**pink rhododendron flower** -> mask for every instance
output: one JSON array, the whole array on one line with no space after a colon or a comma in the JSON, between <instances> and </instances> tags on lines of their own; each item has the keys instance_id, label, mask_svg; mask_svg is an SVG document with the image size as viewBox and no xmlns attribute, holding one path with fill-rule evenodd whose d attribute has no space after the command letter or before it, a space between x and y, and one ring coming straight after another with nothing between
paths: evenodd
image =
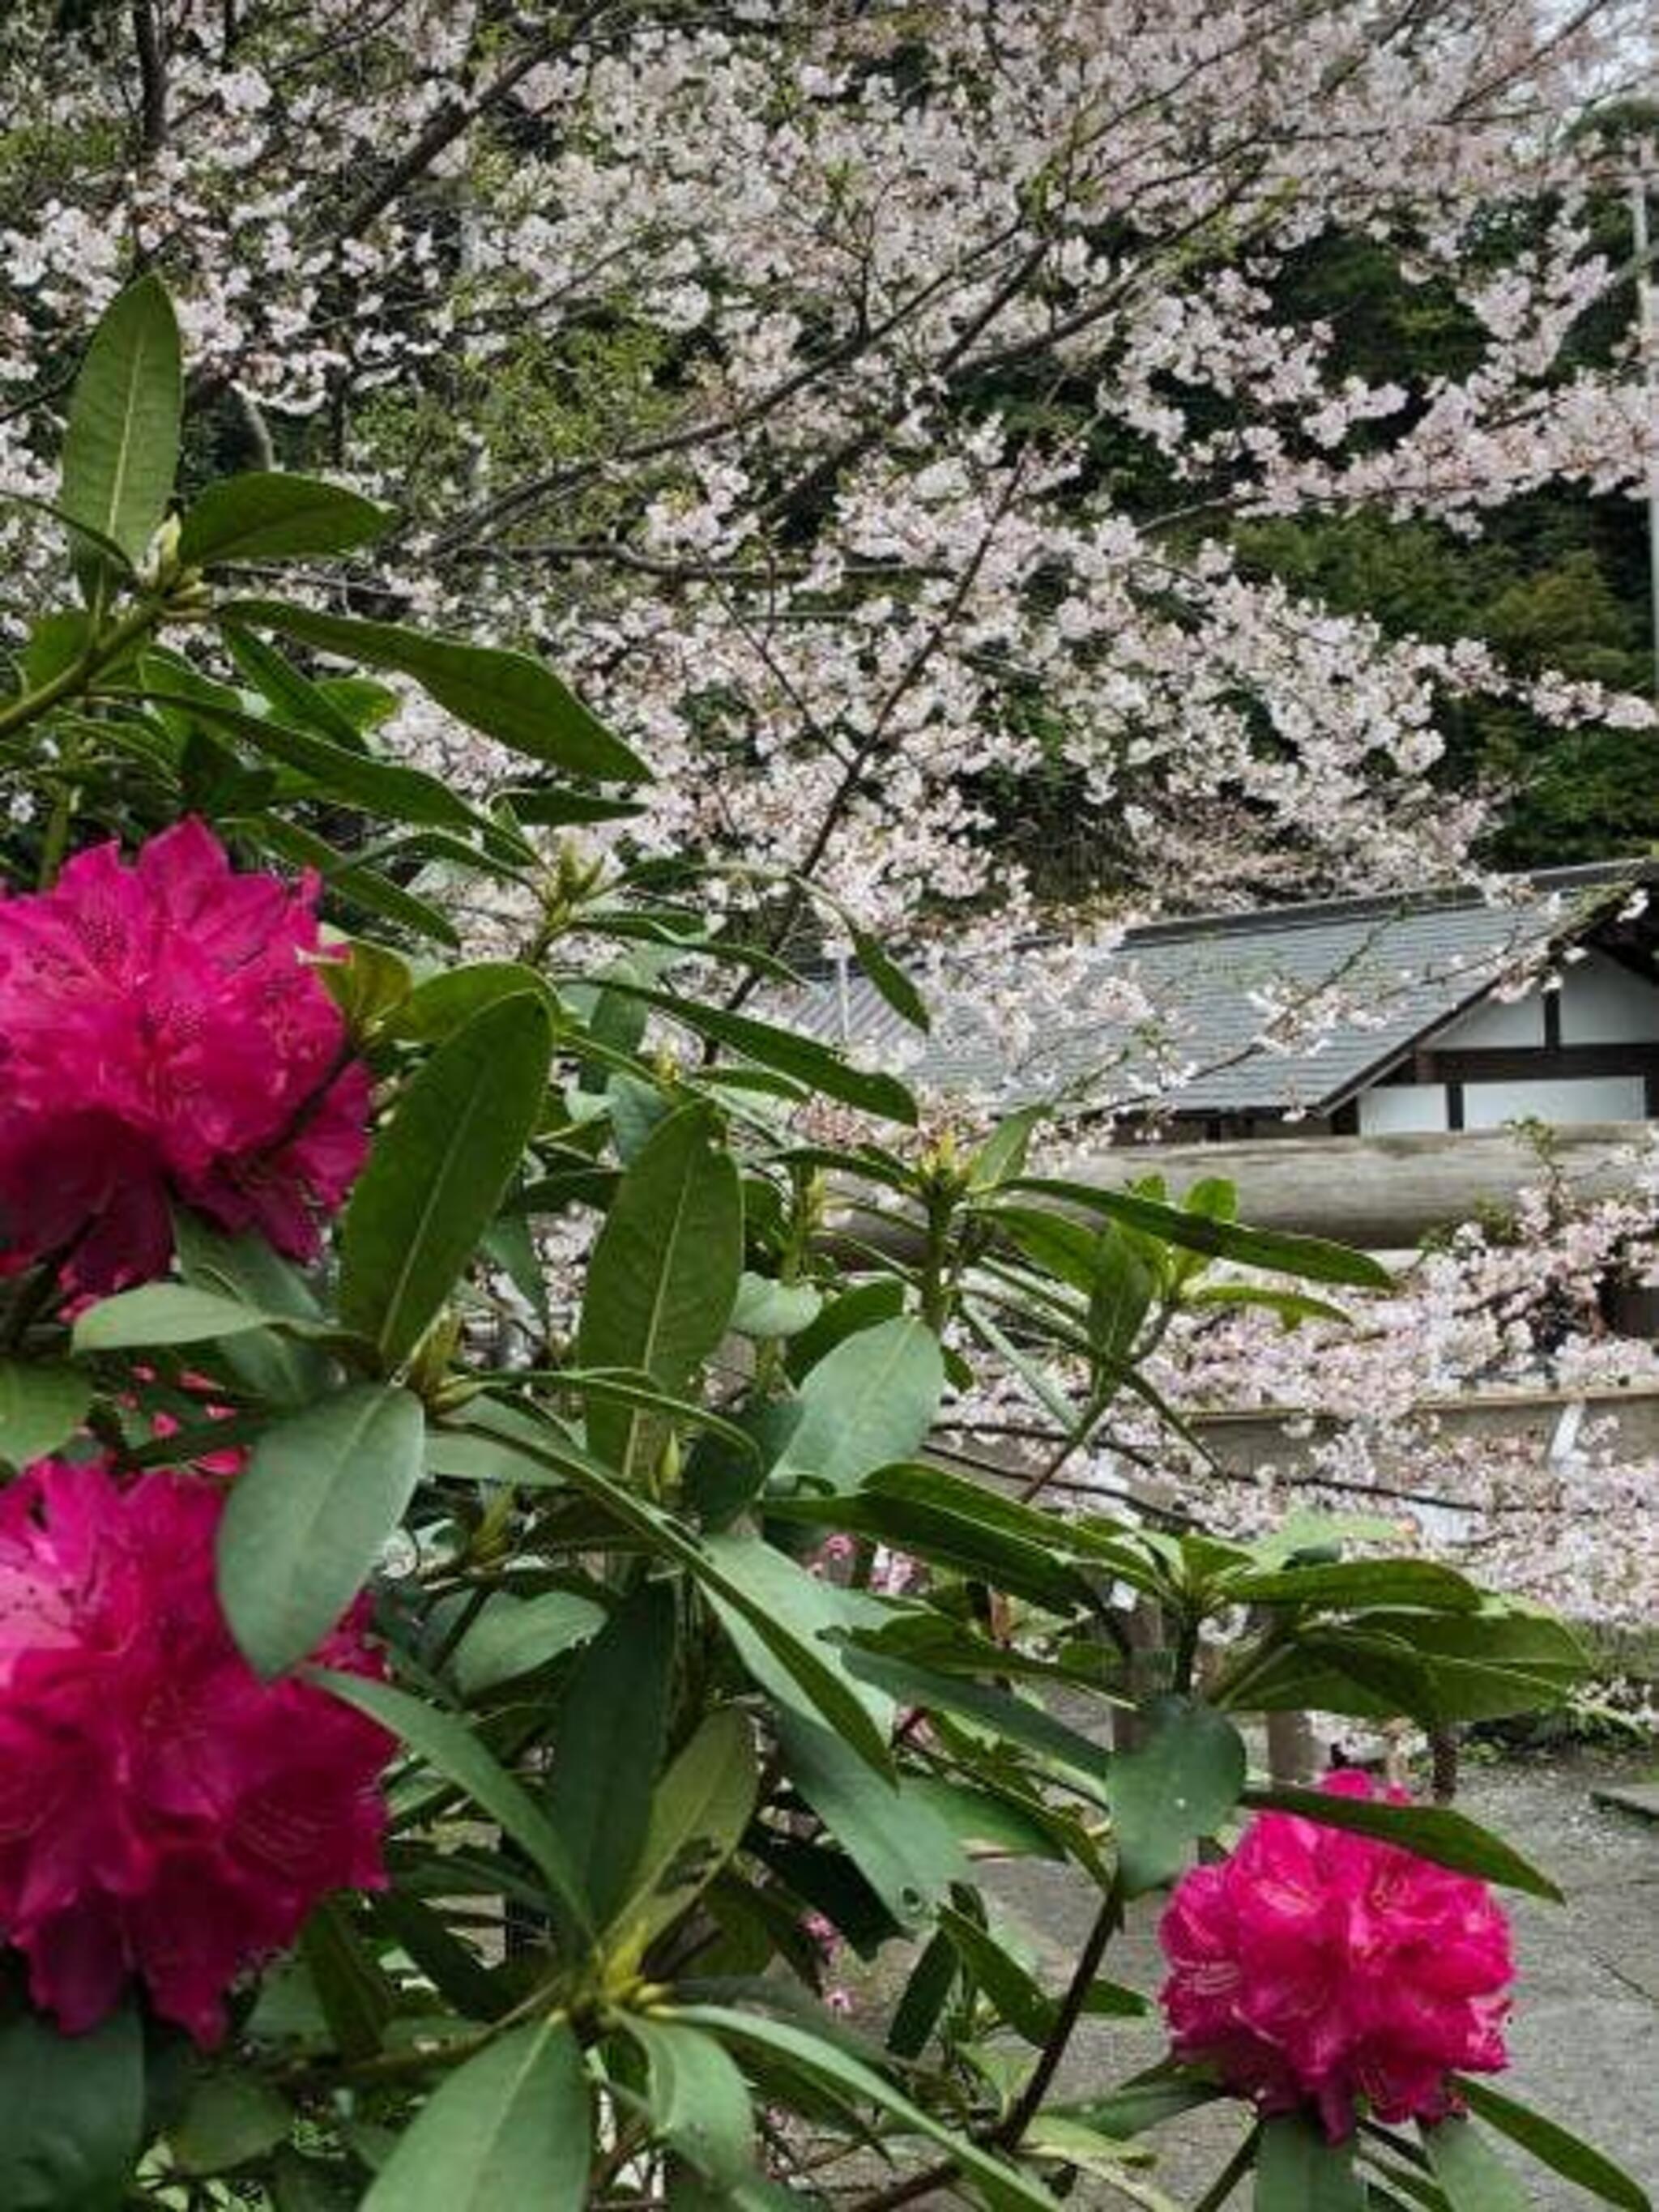
<instances>
[{"instance_id":1,"label":"pink rhododendron flower","mask_svg":"<svg viewBox=\"0 0 1659 2212\"><path fill-rule=\"evenodd\" d=\"M342 1064L346 1024L308 960L319 951L314 884L232 871L225 851L202 823L188 819L149 841L128 866L112 842L72 859L52 891L0 900L0 1273L73 1245L66 1272L75 1288L100 1292L163 1272L172 1248L167 1200L174 1194L225 1229L257 1228L284 1253L307 1258L317 1249L316 1212L338 1205L364 1161L370 1085L362 1063Z\"/></svg>"},{"instance_id":2,"label":"pink rhododendron flower","mask_svg":"<svg viewBox=\"0 0 1659 2212\"><path fill-rule=\"evenodd\" d=\"M289 1945L313 1904L332 1889L381 1886L384 1809L376 1783L393 1747L382 1729L326 1692L295 1678L261 1682L234 1646L215 1595L214 1546L225 1496L222 1486L167 1470L150 1473L123 1489L104 1466L43 1461L0 1493L0 1941L27 1955L33 1999L71 2033L90 2028L116 2004L131 1978L142 1978L155 2011L209 2045L224 2032L224 1993L241 1970ZM331 1668L374 1674L361 1601L315 1656Z\"/></svg>"},{"instance_id":3,"label":"pink rhododendron flower","mask_svg":"<svg viewBox=\"0 0 1659 2212\"><path fill-rule=\"evenodd\" d=\"M1172 1970L1161 1994L1180 2058L1212 2063L1225 2084L1272 2113L1312 2103L1333 2142L1352 2132L1358 2102L1382 2122L1441 2118L1455 2107L1448 2073L1499 2071L1508 2062L1502 2034L1513 1969L1508 1920L1486 1887L1390 1844L1297 1817L1272 1814L1255 1819L1228 1861L1191 1869L1179 1883L1160 1923L1160 1940ZM1373 1794L1369 1779L1351 1771L1328 1777L1324 1789L1352 1796Z\"/></svg>"}]
</instances>

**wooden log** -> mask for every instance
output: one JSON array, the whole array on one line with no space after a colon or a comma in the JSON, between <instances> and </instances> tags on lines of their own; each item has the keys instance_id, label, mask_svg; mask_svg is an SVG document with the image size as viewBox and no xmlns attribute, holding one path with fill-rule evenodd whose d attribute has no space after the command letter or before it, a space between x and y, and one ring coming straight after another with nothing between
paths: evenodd
<instances>
[{"instance_id":1,"label":"wooden log","mask_svg":"<svg viewBox=\"0 0 1659 2212\"><path fill-rule=\"evenodd\" d=\"M1153 1173L1164 1176L1175 1195L1203 1177L1222 1177L1237 1185L1241 1218L1255 1227L1318 1235L1369 1250L1407 1249L1426 1233L1473 1219L1482 1207L1510 1206L1522 1190L1540 1184L1546 1173L1536 1146L1510 1129L1362 1137L1296 1137L1289 1128L1283 1138L1205 1143L1126 1145L1077 1154L1060 1170L1070 1179L1114 1190ZM1631 1188L1630 1150L1650 1141L1654 1126L1644 1121L1563 1126L1552 1133L1557 1163L1578 1197L1617 1195Z\"/></svg>"}]
</instances>

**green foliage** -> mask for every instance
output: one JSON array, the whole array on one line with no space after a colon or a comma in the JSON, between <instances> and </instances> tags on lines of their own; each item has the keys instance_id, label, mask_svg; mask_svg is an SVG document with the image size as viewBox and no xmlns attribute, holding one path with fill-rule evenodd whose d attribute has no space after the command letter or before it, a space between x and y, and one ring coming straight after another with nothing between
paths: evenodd
<instances>
[{"instance_id":1,"label":"green foliage","mask_svg":"<svg viewBox=\"0 0 1659 2212\"><path fill-rule=\"evenodd\" d=\"M1250 1546L1012 1496L927 1458L948 1388L1000 1371L1026 1379L1067 1453L1094 1441L1177 1310L1247 1295L1290 1322L1338 1310L1302 1286L1387 1282L1362 1255L1241 1224L1230 1188L1109 1193L1025 1173L1033 1116L1015 1116L981 1146L799 1144L793 1109L828 1099L903 1127L916 1114L902 1084L722 1003L689 954L743 960L680 879L676 901L544 848L531 830L616 817L641 764L528 657L276 601L216 600L200 568L356 545L383 519L325 484L260 476L213 488L156 540L173 483L179 366L166 298L149 282L119 301L94 340L74 407L64 502L90 604L37 626L0 729L12 748L71 747L76 793L39 879L75 844L206 810L243 860L316 865L343 955L323 971L377 1086L373 1152L325 1256L309 1267L179 1213L175 1273L73 1312L50 1265L6 1285L0 1458L100 1448L137 1467L246 1448L221 1526L220 1596L242 1651L266 1674L303 1665L367 1587L388 1674L312 1676L395 1737L386 1893L326 1900L216 2055L198 2057L125 2008L88 2036L64 2037L8 1983L0 2021L0 2212L95 2212L135 2200L405 2212L664 2201L679 2211L810 2203L841 2160L878 2154L991 2206L1045 2212L1086 2172L1158 2207L1140 2137L1220 2095L1202 2072L1173 2064L1065 2105L1052 2081L1079 2018L1139 2015L1148 2001L1099 1971L1127 1902L1168 1883L1249 1808L1278 1805L1547 1897L1550 1877L1458 1814L1253 1786L1233 1715L1297 1703L1457 1720L1565 1698L1585 1662L1564 1629L1429 1562L1365 1556L1366 1527L1299 1524ZM467 801L379 749L383 692L313 666L319 652L402 676L554 772ZM975 1864L987 1850L1042 1855L1101 1898L1099 1939L1060 1988L1000 1934ZM1262 2212L1347 2212L1363 2200L1354 2152L1289 2114L1249 2138ZM864 1953L915 1944L881 2045L852 2036L824 2007L810 1913ZM1419 2202L1503 2212L1505 2186L1462 2122L1415 2142L1368 2130L1364 2155L1412 2172ZM1478 2119L1626 2212L1643 2212L1638 2185L1549 2122L1469 2084ZM456 934L426 864L451 885L507 887L534 909L518 957L444 962ZM858 1187L904 1236L875 1246L826 1230L827 1186ZM1128 1606L1163 1628L1153 1698L1121 1661ZM551 1221L588 1249L582 1283L538 1241ZM894 1008L925 1019L908 979L866 951ZM195 1426L157 1435L154 1416L185 1403ZM1245 1283L1206 1279L1218 1258L1255 1271ZM682 1062L651 1030L697 1041ZM884 1552L914 1577L884 1589Z\"/></svg>"}]
</instances>

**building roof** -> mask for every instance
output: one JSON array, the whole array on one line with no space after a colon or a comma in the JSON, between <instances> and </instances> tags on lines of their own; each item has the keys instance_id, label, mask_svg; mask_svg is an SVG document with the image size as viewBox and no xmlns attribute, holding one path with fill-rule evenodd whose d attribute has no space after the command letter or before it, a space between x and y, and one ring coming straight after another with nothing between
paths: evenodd
<instances>
[{"instance_id":1,"label":"building roof","mask_svg":"<svg viewBox=\"0 0 1659 2212\"><path fill-rule=\"evenodd\" d=\"M857 969L818 975L790 1013L795 1025L889 1066L909 1053L911 1075L944 1091L975 1091L1008 1104L1066 1096L1130 1103L1158 1097L1182 1115L1327 1115L1377 1080L1416 1046L1501 983L1522 976L1612 918L1635 884L1653 878L1654 870L1633 863L1547 871L1509 882L1497 902L1472 890L1436 890L1162 922L1131 929L1115 946L1084 961L1064 1000L1077 1018L1059 1018L1024 1052L1011 1054L973 998L971 975L950 975L933 1000L934 1029L916 1054L915 1035ZM1134 986L1154 1012L1137 1018L1103 1018L1091 1006L1110 984ZM1054 960L1057 939L1026 949L1034 968Z\"/></svg>"}]
</instances>

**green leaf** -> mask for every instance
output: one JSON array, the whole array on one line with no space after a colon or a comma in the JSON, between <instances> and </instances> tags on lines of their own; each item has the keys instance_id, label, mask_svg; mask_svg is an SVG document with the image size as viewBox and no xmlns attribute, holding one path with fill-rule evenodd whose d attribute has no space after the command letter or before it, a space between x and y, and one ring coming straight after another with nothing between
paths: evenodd
<instances>
[{"instance_id":1,"label":"green leaf","mask_svg":"<svg viewBox=\"0 0 1659 2212\"><path fill-rule=\"evenodd\" d=\"M823 1306L823 1294L811 1283L787 1283L744 1270L729 1324L735 1332L757 1339L781 1339L798 1335L815 1322Z\"/></svg>"},{"instance_id":2,"label":"green leaf","mask_svg":"<svg viewBox=\"0 0 1659 2212\"><path fill-rule=\"evenodd\" d=\"M347 1325L374 1339L388 1367L406 1358L443 1304L496 1211L541 1113L551 1047L551 1026L544 1001L527 993L488 1005L441 1045L410 1083L389 1127L380 1133L346 1210L341 1239L340 1311Z\"/></svg>"},{"instance_id":3,"label":"green leaf","mask_svg":"<svg viewBox=\"0 0 1659 2212\"><path fill-rule=\"evenodd\" d=\"M594 1635L608 1618L603 1606L568 1590L554 1590L532 1598L521 1598L507 1592L493 1592L454 1654L455 1677L464 1698L471 1701L483 1692L535 1670Z\"/></svg>"},{"instance_id":4,"label":"green leaf","mask_svg":"<svg viewBox=\"0 0 1659 2212\"><path fill-rule=\"evenodd\" d=\"M1365 2189L1354 2167L1352 2142L1329 2144L1316 2124L1302 2113L1270 2118L1262 2124L1257 2157L1255 2203L1257 2212L1365 2212Z\"/></svg>"},{"instance_id":5,"label":"green leaf","mask_svg":"<svg viewBox=\"0 0 1659 2212\"><path fill-rule=\"evenodd\" d=\"M908 1705L959 1716L985 1731L1051 1761L1083 1782L1091 1796L1099 1790L1108 1757L1103 1747L1052 1716L1040 1705L989 1684L890 1658L884 1653L856 1645L846 1651L846 1671L858 1680L878 1686L890 1697Z\"/></svg>"},{"instance_id":6,"label":"green leaf","mask_svg":"<svg viewBox=\"0 0 1659 2212\"><path fill-rule=\"evenodd\" d=\"M402 1003L390 1025L390 1035L403 1041L440 1042L484 1008L506 998L526 994L538 995L553 1003L550 988L537 970L519 962L501 960L471 963L423 979Z\"/></svg>"},{"instance_id":7,"label":"green leaf","mask_svg":"<svg viewBox=\"0 0 1659 2212\"><path fill-rule=\"evenodd\" d=\"M840 1343L811 1370L799 1388L800 1416L775 1474L779 1484L790 1476L805 1476L838 1492L849 1491L874 1469L909 1457L921 1449L933 1426L945 1382L944 1361L938 1339L924 1322L907 1316L878 1324Z\"/></svg>"},{"instance_id":8,"label":"green leaf","mask_svg":"<svg viewBox=\"0 0 1659 2212\"><path fill-rule=\"evenodd\" d=\"M580 2212L586 2203L592 2145L591 2102L580 2048L563 2020L545 2020L505 2033L447 2078L403 2137L362 2201L362 2212L505 2212L507 2207L536 2207L536 2212Z\"/></svg>"},{"instance_id":9,"label":"green leaf","mask_svg":"<svg viewBox=\"0 0 1659 2212\"><path fill-rule=\"evenodd\" d=\"M264 2155L289 2138L295 2119L292 2109L273 2088L248 2075L214 2073L197 2081L180 2119L168 2131L168 2143L179 2171L197 2177L225 2172Z\"/></svg>"},{"instance_id":10,"label":"green leaf","mask_svg":"<svg viewBox=\"0 0 1659 2212\"><path fill-rule=\"evenodd\" d=\"M211 483L190 506L181 525L179 555L185 567L202 568L225 562L338 553L381 535L393 520L392 512L341 486L301 475L253 471Z\"/></svg>"},{"instance_id":11,"label":"green leaf","mask_svg":"<svg viewBox=\"0 0 1659 2212\"><path fill-rule=\"evenodd\" d=\"M629 2016L623 2024L647 2058L647 2101L656 2136L719 2188L736 2188L752 2175L756 2139L750 2094L741 2073L723 2045L712 2037L671 2021Z\"/></svg>"},{"instance_id":12,"label":"green leaf","mask_svg":"<svg viewBox=\"0 0 1659 2212\"><path fill-rule=\"evenodd\" d=\"M386 2028L397 2008L397 1993L341 1898L326 1896L313 1906L301 1932L299 1949L312 1988L337 2051L349 2062L373 2057L382 2049Z\"/></svg>"},{"instance_id":13,"label":"green leaf","mask_svg":"<svg viewBox=\"0 0 1659 2212\"><path fill-rule=\"evenodd\" d=\"M128 2180L139 2155L144 2115L144 2059L143 2035L136 2009L129 2001L88 2033L66 2038L45 2019L21 2011L0 2022L0 2205L8 2212L113 2212L126 2202Z\"/></svg>"},{"instance_id":14,"label":"green leaf","mask_svg":"<svg viewBox=\"0 0 1659 2212\"><path fill-rule=\"evenodd\" d=\"M592 1921L562 1840L532 1796L500 1764L463 1721L380 1680L318 1668L313 1678L334 1695L380 1723L428 1765L457 1787L520 1846L576 1925L588 1931Z\"/></svg>"},{"instance_id":15,"label":"green leaf","mask_svg":"<svg viewBox=\"0 0 1659 2212\"><path fill-rule=\"evenodd\" d=\"M604 1926L629 1891L650 1820L653 1795L665 1744L675 1655L675 1592L666 1580L644 1583L618 1607L576 1663L561 1704L546 1802L599 1923Z\"/></svg>"},{"instance_id":16,"label":"green leaf","mask_svg":"<svg viewBox=\"0 0 1659 2212\"><path fill-rule=\"evenodd\" d=\"M421 1401L404 1389L363 1384L348 1389L269 1427L256 1442L248 1466L231 1489L217 1539L218 1591L224 1613L239 1646L256 1671L269 1678L311 1654L330 1632L368 1579L412 1498L422 1468L424 1421Z\"/></svg>"},{"instance_id":17,"label":"green leaf","mask_svg":"<svg viewBox=\"0 0 1659 2212\"><path fill-rule=\"evenodd\" d=\"M1428 1559L1376 1559L1297 1566L1264 1572L1250 1569L1226 1578L1227 1595L1244 1604L1281 1605L1300 1604L1336 1610L1389 1604L1468 1613L1480 1606L1481 1594L1455 1571Z\"/></svg>"},{"instance_id":18,"label":"green leaf","mask_svg":"<svg viewBox=\"0 0 1659 2212\"><path fill-rule=\"evenodd\" d=\"M123 292L106 312L92 337L70 402L64 451L61 506L68 517L114 542L135 565L140 562L166 514L177 470L183 389L180 339L172 304L160 276L150 271ZM88 556L83 544L76 562L84 579L106 576L107 562Z\"/></svg>"},{"instance_id":19,"label":"green leaf","mask_svg":"<svg viewBox=\"0 0 1659 2212\"><path fill-rule=\"evenodd\" d=\"M1057 2012L1054 2002L1030 1973L989 1931L957 1910L947 1908L939 1914L939 1925L954 1948L961 1961L1006 2021L1026 2041L1041 2049L1053 2029Z\"/></svg>"},{"instance_id":20,"label":"green leaf","mask_svg":"<svg viewBox=\"0 0 1659 2212\"><path fill-rule=\"evenodd\" d=\"M679 1393L726 1334L738 1293L743 1256L742 1198L736 1163L718 1139L712 1118L702 1108L684 1107L669 1116L652 1134L623 1177L591 1257L577 1340L577 1360L582 1367L639 1370L667 1392ZM587 1409L587 1435L592 1450L625 1473L649 1426L637 1408L595 1401Z\"/></svg>"},{"instance_id":21,"label":"green leaf","mask_svg":"<svg viewBox=\"0 0 1659 2212\"><path fill-rule=\"evenodd\" d=\"M174 1245L181 1273L189 1287L233 1300L303 1326L321 1323L321 1311L303 1276L254 1231L231 1237L211 1228L186 1209L174 1208ZM222 1343L221 1358L240 1381L278 1407L307 1404L323 1395L330 1384L330 1366L319 1347L280 1329L240 1332Z\"/></svg>"},{"instance_id":22,"label":"green leaf","mask_svg":"<svg viewBox=\"0 0 1659 2212\"><path fill-rule=\"evenodd\" d=\"M905 1285L896 1277L884 1277L860 1285L834 1297L806 1330L790 1342L785 1358L785 1370L797 1382L841 1342L902 1312Z\"/></svg>"},{"instance_id":23,"label":"green leaf","mask_svg":"<svg viewBox=\"0 0 1659 2212\"><path fill-rule=\"evenodd\" d=\"M1161 2071L1135 2080L1104 2097L1082 2105L1050 2107L1114 2139L1126 2141L1150 2129L1216 2100L1227 2094L1216 2085Z\"/></svg>"},{"instance_id":24,"label":"green leaf","mask_svg":"<svg viewBox=\"0 0 1659 2212\"><path fill-rule=\"evenodd\" d=\"M617 1929L634 1936L642 1951L686 1911L737 1848L754 1810L759 1778L751 1723L740 1710L724 1706L708 1717L669 1767L656 1790L630 1894L614 1917Z\"/></svg>"},{"instance_id":25,"label":"green leaf","mask_svg":"<svg viewBox=\"0 0 1659 2212\"><path fill-rule=\"evenodd\" d=\"M931 1030L931 1020L927 1004L916 985L874 935L849 925L849 932L860 968L883 1000L909 1024L925 1034Z\"/></svg>"},{"instance_id":26,"label":"green leaf","mask_svg":"<svg viewBox=\"0 0 1659 2212\"><path fill-rule=\"evenodd\" d=\"M789 2023L717 2006L699 2005L677 2008L669 2017L684 2025L702 2027L727 2041L749 2045L766 2057L787 2061L833 2094L879 2108L895 2125L894 2132L922 2136L955 2162L965 2177L981 2185L994 2202L1027 2212L1055 2212L1055 2199L1032 2178L984 2151L968 2133L954 2130L909 2100L883 2075L843 2049Z\"/></svg>"},{"instance_id":27,"label":"green leaf","mask_svg":"<svg viewBox=\"0 0 1659 2212\"><path fill-rule=\"evenodd\" d=\"M131 1348L194 1344L266 1328L284 1318L220 1294L186 1285L156 1283L119 1292L84 1310L75 1322L71 1342L77 1355Z\"/></svg>"},{"instance_id":28,"label":"green leaf","mask_svg":"<svg viewBox=\"0 0 1659 2212\"><path fill-rule=\"evenodd\" d=\"M290 863L318 869L325 892L429 939L453 947L460 942L452 922L439 909L374 869L343 860L337 851L319 836L295 823L266 815L238 815L224 824Z\"/></svg>"},{"instance_id":29,"label":"green leaf","mask_svg":"<svg viewBox=\"0 0 1659 2212\"><path fill-rule=\"evenodd\" d=\"M329 614L272 599L234 601L222 610L222 619L282 632L331 653L406 675L459 720L524 754L577 774L625 783L648 781L648 771L635 753L604 726L550 668L527 654L435 636L398 625Z\"/></svg>"},{"instance_id":30,"label":"green leaf","mask_svg":"<svg viewBox=\"0 0 1659 2212\"><path fill-rule=\"evenodd\" d=\"M234 735L257 752L291 769L314 787L315 796L391 821L453 828L470 833L479 826L476 811L438 778L423 771L336 744L326 738L149 680L143 695L151 704L171 708Z\"/></svg>"},{"instance_id":31,"label":"green leaf","mask_svg":"<svg viewBox=\"0 0 1659 2212\"><path fill-rule=\"evenodd\" d=\"M1455 2075L1454 2087L1473 2112L1550 2169L1624 2212L1652 2212L1652 2199L1642 2185L1609 2158L1550 2119L1480 2080Z\"/></svg>"},{"instance_id":32,"label":"green leaf","mask_svg":"<svg viewBox=\"0 0 1659 2212\"><path fill-rule=\"evenodd\" d=\"M1350 1326L1352 1316L1343 1308L1309 1294L1273 1289L1243 1282L1227 1282L1201 1286L1183 1301L1193 1308L1238 1307L1255 1308L1274 1314L1285 1329L1294 1328L1304 1321L1318 1319Z\"/></svg>"},{"instance_id":33,"label":"green leaf","mask_svg":"<svg viewBox=\"0 0 1659 2212\"><path fill-rule=\"evenodd\" d=\"M969 1164L969 1190L976 1196L994 1189L1009 1178L1023 1173L1032 1135L1053 1110L1047 1104L1035 1104L1017 1109L1001 1120Z\"/></svg>"},{"instance_id":34,"label":"green leaf","mask_svg":"<svg viewBox=\"0 0 1659 2212\"><path fill-rule=\"evenodd\" d=\"M1113 1820L1121 1879L1126 1895L1133 1899L1172 1878L1187 1864L1194 1840L1213 1835L1237 1805L1246 1782L1247 1763L1244 1745L1235 1726L1225 1716L1196 1701L1172 1697L1156 1700L1147 1709L1148 1733L1135 1750L1112 1753L1107 1767L1107 1796Z\"/></svg>"},{"instance_id":35,"label":"green leaf","mask_svg":"<svg viewBox=\"0 0 1659 2212\"><path fill-rule=\"evenodd\" d=\"M1253 1809L1284 1812L1376 1838L1442 1865L1559 1903L1564 1897L1557 1884L1503 1840L1451 1808L1391 1803L1286 1784L1244 1789L1241 1801Z\"/></svg>"},{"instance_id":36,"label":"green leaf","mask_svg":"<svg viewBox=\"0 0 1659 2212\"><path fill-rule=\"evenodd\" d=\"M1449 2118L1420 2130L1432 2172L1454 2212L1528 2212L1532 2197L1475 2127L1468 2119Z\"/></svg>"},{"instance_id":37,"label":"green leaf","mask_svg":"<svg viewBox=\"0 0 1659 2212\"><path fill-rule=\"evenodd\" d=\"M1049 1198L1066 1206L1100 1214L1176 1247L1309 1280L1346 1284L1362 1288L1388 1290L1394 1283L1388 1271L1369 1255L1320 1238L1255 1230L1122 1192L1108 1191L1088 1184L1044 1178L1021 1177L1004 1187Z\"/></svg>"},{"instance_id":38,"label":"green leaf","mask_svg":"<svg viewBox=\"0 0 1659 2212\"><path fill-rule=\"evenodd\" d=\"M89 1379L65 1364L0 1359L0 1457L18 1468L53 1452L82 1426L94 1394Z\"/></svg>"},{"instance_id":39,"label":"green leaf","mask_svg":"<svg viewBox=\"0 0 1659 2212\"><path fill-rule=\"evenodd\" d=\"M718 1534L704 1538L693 1567L750 1674L782 1705L794 1703L792 1685L848 1744L884 1774L891 1770L886 1736L891 1704L884 1693L851 1678L837 1642L853 1622L857 1600L810 1576L779 1550L754 1537Z\"/></svg>"},{"instance_id":40,"label":"green leaf","mask_svg":"<svg viewBox=\"0 0 1659 2212\"><path fill-rule=\"evenodd\" d=\"M875 1115L913 1127L918 1119L917 1103L908 1088L890 1074L859 1069L819 1041L759 1020L618 978L607 978L607 988L645 1001L703 1037L726 1046L747 1059L793 1078L817 1091Z\"/></svg>"},{"instance_id":41,"label":"green leaf","mask_svg":"<svg viewBox=\"0 0 1659 2212\"><path fill-rule=\"evenodd\" d=\"M337 700L332 689L312 681L272 646L250 631L226 623L220 633L228 653L243 677L289 726L309 730L348 751L362 749L362 732Z\"/></svg>"},{"instance_id":42,"label":"green leaf","mask_svg":"<svg viewBox=\"0 0 1659 2212\"><path fill-rule=\"evenodd\" d=\"M969 1866L951 1830L925 1798L909 1796L901 1782L884 1775L841 1742L837 1735L811 1716L785 1707L773 1716L785 1769L796 1788L848 1853L901 1927L914 1930L954 1883L969 1880Z\"/></svg>"},{"instance_id":43,"label":"green leaf","mask_svg":"<svg viewBox=\"0 0 1659 2212\"><path fill-rule=\"evenodd\" d=\"M769 1500L768 1512L786 1522L831 1528L883 1542L1064 1615L1090 1606L1094 1599L1090 1584L1066 1557L1066 1527L1006 1501L1033 1525L1007 1525L999 1518L995 1494L927 1467L884 1467L873 1471L861 1488L848 1496ZM793 1439L787 1455L792 1465L799 1455Z\"/></svg>"}]
</instances>

